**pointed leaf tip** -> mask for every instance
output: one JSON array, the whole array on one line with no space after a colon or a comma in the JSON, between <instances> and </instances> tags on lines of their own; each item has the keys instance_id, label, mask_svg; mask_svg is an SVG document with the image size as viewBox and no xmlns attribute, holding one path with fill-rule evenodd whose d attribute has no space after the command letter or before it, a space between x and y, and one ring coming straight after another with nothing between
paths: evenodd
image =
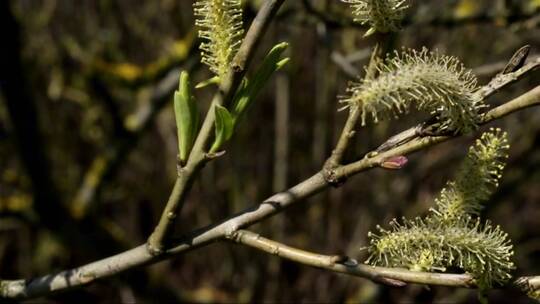
<instances>
[{"instance_id":1,"label":"pointed leaf tip","mask_svg":"<svg viewBox=\"0 0 540 304\"><path fill-rule=\"evenodd\" d=\"M215 107L215 139L213 144L209 152L214 153L220 149L222 145L232 137L234 130L234 120L232 116L226 108L217 104Z\"/></svg>"}]
</instances>

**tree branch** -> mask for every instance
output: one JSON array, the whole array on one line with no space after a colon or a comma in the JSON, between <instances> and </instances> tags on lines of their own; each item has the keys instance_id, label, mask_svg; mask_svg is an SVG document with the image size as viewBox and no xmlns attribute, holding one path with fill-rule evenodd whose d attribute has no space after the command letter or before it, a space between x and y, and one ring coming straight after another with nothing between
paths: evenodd
<instances>
[{"instance_id":1,"label":"tree branch","mask_svg":"<svg viewBox=\"0 0 540 304\"><path fill-rule=\"evenodd\" d=\"M513 83L517 81L525 75L530 72L540 67L540 57L537 57L529 63L514 72L504 74L502 73L497 74L487 85L483 86L480 90L475 93L479 99L485 99L504 87Z\"/></svg>"},{"instance_id":2,"label":"tree branch","mask_svg":"<svg viewBox=\"0 0 540 304\"><path fill-rule=\"evenodd\" d=\"M0 285L0 297L9 298L32 298L78 287L92 282L96 280L111 276L130 269L158 262L172 256L205 246L213 242L230 238L239 230L253 225L282 211L286 208L320 192L329 187L321 171L306 180L283 192L274 195L258 205L245 210L218 223L197 230L182 238L170 241L173 245L161 255L157 256L153 255L146 249L146 245L142 245L122 253L76 268L29 280L2 281ZM439 136L437 137L425 137L394 148L370 158L365 158L357 162L338 168L336 172L339 177L350 176L377 167L388 157L409 154L456 137L448 136ZM482 124L486 124L516 111L540 104L540 85L532 90L488 112ZM535 290L540 289L540 277L533 277L524 281L522 285ZM406 281L413 278L405 278L401 277L401 281ZM400 278L389 277L400 282Z\"/></svg>"}]
</instances>

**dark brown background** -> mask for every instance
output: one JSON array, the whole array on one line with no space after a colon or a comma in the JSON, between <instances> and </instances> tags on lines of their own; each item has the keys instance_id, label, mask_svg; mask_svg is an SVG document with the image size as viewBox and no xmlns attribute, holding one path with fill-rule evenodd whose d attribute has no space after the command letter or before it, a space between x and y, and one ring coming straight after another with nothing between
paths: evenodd
<instances>
[{"instance_id":1,"label":"dark brown background","mask_svg":"<svg viewBox=\"0 0 540 304\"><path fill-rule=\"evenodd\" d=\"M8 21L2 40L2 93L0 97L0 277L4 279L25 278L82 264L143 243L155 224L174 181L176 142L170 90L159 89L170 70L175 83L179 67L191 69L196 82L210 77L207 68L197 63L198 51L186 42L193 33L192 1L178 0L141 1L123 0L75 1L63 0L1 1L1 19ZM347 6L339 1L312 1L287 1L258 51L259 57L278 41L289 41L291 64L268 85L229 146L226 155L206 168L196 183L180 220L179 233L198 228L252 205L276 191L289 187L318 171L329 154L347 113L338 111L337 96L343 95L348 81L361 71L377 38L362 39L363 28L348 25ZM411 286L403 289L390 289L359 278L334 274L296 264L249 249L227 244L216 244L171 260L108 279L85 288L36 301L47 302L109 303L114 302L251 302L452 303L467 303L476 300L476 291ZM355 177L342 187L321 194L253 228L260 234L294 246L328 254L343 253L363 259L359 248L365 245L367 232L395 217L412 217L427 212L435 195L452 175L474 137L465 137L413 155L405 169L398 171L373 170ZM394 36L393 47L430 48L459 57L465 65L474 69L482 84L499 71L517 48L530 43L533 55L540 54L540 3L536 0L488 0L414 1L403 31ZM501 186L489 202L483 216L502 226L515 243L517 274L540 274L540 263L533 258L540 253L540 152L540 109L529 109L495 123L510 133L511 155ZM399 120L360 128L349 159L357 157L425 116L415 113ZM105 168L98 189L80 218L74 217L75 198L91 165ZM539 71L488 100L495 106L539 84ZM492 303L529 302L525 296L510 290L490 292ZM123 127L124 121L144 121L147 113L153 114L141 132L131 133ZM246 4L245 21L253 19L259 0ZM196 92L202 108L207 105L212 88ZM305 2L326 13L326 23L304 7ZM349 58L349 68L335 62L341 56ZM181 46L191 51L184 57Z\"/></svg>"}]
</instances>

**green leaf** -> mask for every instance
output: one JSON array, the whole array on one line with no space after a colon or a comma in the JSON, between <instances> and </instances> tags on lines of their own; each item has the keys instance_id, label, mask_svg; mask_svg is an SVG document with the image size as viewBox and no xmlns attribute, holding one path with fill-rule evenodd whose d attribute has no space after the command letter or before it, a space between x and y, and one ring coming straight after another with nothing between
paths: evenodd
<instances>
[{"instance_id":1,"label":"green leaf","mask_svg":"<svg viewBox=\"0 0 540 304\"><path fill-rule=\"evenodd\" d=\"M242 116L249 107L255 98L274 73L276 71L280 69L288 63L289 58L281 59L279 58L288 46L288 43L283 42L274 46L268 53L264 59L262 64L250 81L245 77L233 100L232 112L235 122Z\"/></svg>"},{"instance_id":2,"label":"green leaf","mask_svg":"<svg viewBox=\"0 0 540 304\"><path fill-rule=\"evenodd\" d=\"M226 108L216 104L215 109L215 139L213 144L209 152L214 153L220 149L223 144L232 137L234 129L234 120L232 116Z\"/></svg>"},{"instance_id":3,"label":"green leaf","mask_svg":"<svg viewBox=\"0 0 540 304\"><path fill-rule=\"evenodd\" d=\"M179 158L182 164L186 162L193 145L195 139L198 131L199 119L199 115L196 101L191 91L191 86L189 74L185 71L180 74L179 89L174 94L174 108L179 146Z\"/></svg>"}]
</instances>

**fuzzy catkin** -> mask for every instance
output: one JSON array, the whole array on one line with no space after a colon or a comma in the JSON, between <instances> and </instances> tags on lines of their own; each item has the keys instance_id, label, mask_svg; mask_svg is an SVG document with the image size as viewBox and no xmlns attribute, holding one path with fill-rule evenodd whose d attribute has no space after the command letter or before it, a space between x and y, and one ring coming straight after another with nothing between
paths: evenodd
<instances>
[{"instance_id":1,"label":"fuzzy catkin","mask_svg":"<svg viewBox=\"0 0 540 304\"><path fill-rule=\"evenodd\" d=\"M481 205L498 185L508 150L507 135L499 129L493 129L484 134L469 150L467 157L457 175L455 181L449 183L436 200L436 206L428 216L412 220L402 219L401 224L396 220L391 221L389 230L377 227L378 233L369 233L370 245L367 249L370 254L366 262L370 264L391 267L404 267L418 271L444 271L450 267L457 267L473 276L481 288L487 288L507 282L511 277L510 273L515 267L512 261L513 251L508 235L498 226L494 227L488 222L482 223L478 215Z\"/></svg>"},{"instance_id":2,"label":"fuzzy catkin","mask_svg":"<svg viewBox=\"0 0 540 304\"><path fill-rule=\"evenodd\" d=\"M413 107L436 116L440 121L439 130L450 130L457 133L466 133L476 128L480 110L485 107L483 100L476 98L474 93L477 89L477 80L470 70L465 69L463 65L454 57L442 55L436 52L429 52L425 47L421 51L411 50L405 50L401 53L395 52L394 56L389 56L377 65L378 77L351 84L348 89L350 95L340 101L351 107L358 107L361 114L361 122L364 126L368 120L372 120L376 123L381 119L398 116L409 111Z\"/></svg>"},{"instance_id":3,"label":"fuzzy catkin","mask_svg":"<svg viewBox=\"0 0 540 304\"><path fill-rule=\"evenodd\" d=\"M513 254L512 246L507 234L498 226L494 227L488 222L483 224L477 219L466 216L458 223L450 227L439 223L430 222L419 218L413 221L403 220L405 224L400 224L395 220L391 222L391 230L385 230L378 226L378 234L370 233L371 243L369 249L370 255L366 263L388 267L405 267L417 271L444 271L450 267L456 267L472 275L481 287L489 288L497 284L503 284L511 278L510 272L516 267L511 260Z\"/></svg>"},{"instance_id":4,"label":"fuzzy catkin","mask_svg":"<svg viewBox=\"0 0 540 304\"><path fill-rule=\"evenodd\" d=\"M489 133L484 133L469 150L468 154L457 174L455 181L448 182L447 186L442 190L438 198L435 199L436 207L432 209L434 219L441 221L451 222L457 220L464 215L477 215L482 208L482 203L486 201L499 184L508 154L507 154L509 147L506 132L491 128Z\"/></svg>"},{"instance_id":5,"label":"fuzzy catkin","mask_svg":"<svg viewBox=\"0 0 540 304\"><path fill-rule=\"evenodd\" d=\"M194 13L197 18L195 23L200 29L198 33L200 38L205 41L201 43L200 48L202 57L201 61L205 64L209 66L210 70L215 73L217 77L223 77L228 71L230 64L238 49L242 41L243 31L241 0L200 0L194 3Z\"/></svg>"},{"instance_id":6,"label":"fuzzy catkin","mask_svg":"<svg viewBox=\"0 0 540 304\"><path fill-rule=\"evenodd\" d=\"M400 24L405 14L406 9L409 7L408 0L342 0L342 2L349 3L353 9L352 13L354 16L354 20L362 24L366 24L370 26L370 28L366 33L367 36L377 31L384 33L386 32L397 31L400 29Z\"/></svg>"}]
</instances>

